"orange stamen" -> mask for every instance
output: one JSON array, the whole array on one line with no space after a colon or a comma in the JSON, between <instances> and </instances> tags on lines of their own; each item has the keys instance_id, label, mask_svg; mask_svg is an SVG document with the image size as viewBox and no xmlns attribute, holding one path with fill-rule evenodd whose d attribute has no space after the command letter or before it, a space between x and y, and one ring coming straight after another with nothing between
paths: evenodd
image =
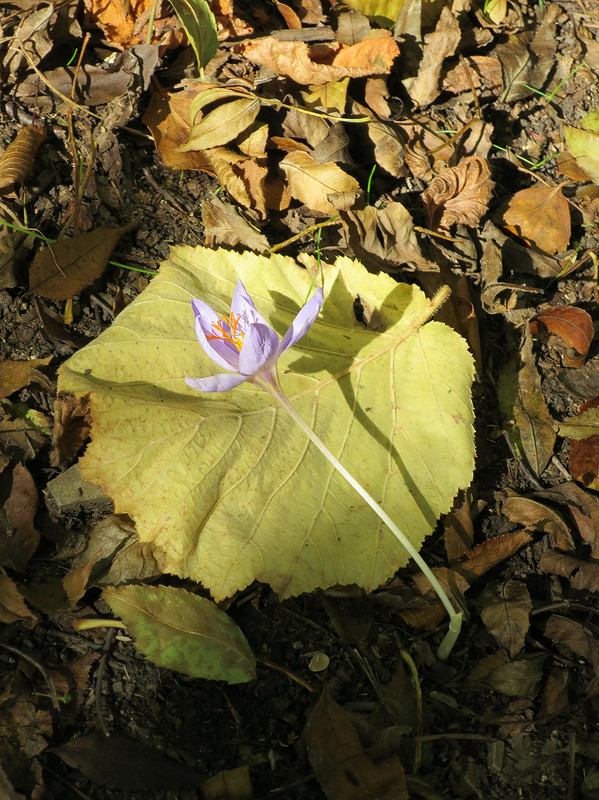
<instances>
[{"instance_id":1,"label":"orange stamen","mask_svg":"<svg viewBox=\"0 0 599 800\"><path fill-rule=\"evenodd\" d=\"M239 328L239 324L240 316L231 313L228 318L222 314L220 319L211 327L214 334L207 336L207 340L217 339L231 343L240 351L243 343L244 333ZM230 330L225 329L223 323L227 325Z\"/></svg>"}]
</instances>

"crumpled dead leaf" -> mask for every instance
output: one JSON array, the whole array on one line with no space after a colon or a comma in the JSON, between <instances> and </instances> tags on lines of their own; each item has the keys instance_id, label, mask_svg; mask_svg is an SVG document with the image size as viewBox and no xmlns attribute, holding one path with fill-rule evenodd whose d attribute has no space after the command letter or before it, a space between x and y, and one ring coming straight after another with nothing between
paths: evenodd
<instances>
[{"instance_id":1,"label":"crumpled dead leaf","mask_svg":"<svg viewBox=\"0 0 599 800\"><path fill-rule=\"evenodd\" d=\"M590 436L572 441L569 463L569 471L573 478L583 484L586 488L599 491L599 425L597 433ZM595 397L583 403L579 411L580 415L591 409L599 409L599 397Z\"/></svg>"},{"instance_id":2,"label":"crumpled dead leaf","mask_svg":"<svg viewBox=\"0 0 599 800\"><path fill-rule=\"evenodd\" d=\"M253 63L266 66L278 75L284 75L303 85L324 84L330 81L337 81L347 77L365 77L389 72L392 64L400 49L387 31L383 36L350 46L335 43L316 45L311 48L304 42L281 41L270 36L242 43L236 46L236 51Z\"/></svg>"},{"instance_id":3,"label":"crumpled dead leaf","mask_svg":"<svg viewBox=\"0 0 599 800\"><path fill-rule=\"evenodd\" d=\"M593 320L588 312L581 308L573 306L553 306L538 313L530 323L533 336L542 336L544 330L556 335L569 347L581 356L585 357L588 352L594 336ZM568 366L579 366L582 364L576 364L569 363Z\"/></svg>"},{"instance_id":4,"label":"crumpled dead leaf","mask_svg":"<svg viewBox=\"0 0 599 800\"><path fill-rule=\"evenodd\" d=\"M259 253L267 253L270 246L266 237L248 221L244 219L236 208L217 197L211 197L202 201L202 219L206 244L210 247L215 248L222 245L231 246L241 245L246 248Z\"/></svg>"},{"instance_id":5,"label":"crumpled dead leaf","mask_svg":"<svg viewBox=\"0 0 599 800\"><path fill-rule=\"evenodd\" d=\"M486 211L492 195L493 185L487 160L476 156L471 156L463 160L458 166L450 168L435 178L421 196L427 208L431 228L447 230L454 222L476 227Z\"/></svg>"},{"instance_id":6,"label":"crumpled dead leaf","mask_svg":"<svg viewBox=\"0 0 599 800\"><path fill-rule=\"evenodd\" d=\"M126 4L116 0L85 0L85 7L91 21L100 27L109 43L116 48L125 49L137 44L145 44L147 40L149 18L153 0L130 0ZM169 6L164 5L164 17L159 12L153 20L151 42L160 44L165 50L175 48L186 42L185 33Z\"/></svg>"},{"instance_id":7,"label":"crumpled dead leaf","mask_svg":"<svg viewBox=\"0 0 599 800\"><path fill-rule=\"evenodd\" d=\"M424 259L414 230L413 221L407 209L399 202L392 202L382 208L367 206L362 209L340 209L339 213L351 252L368 268L377 270L398 268L405 264L412 264L422 271L438 271L438 266Z\"/></svg>"},{"instance_id":8,"label":"crumpled dead leaf","mask_svg":"<svg viewBox=\"0 0 599 800\"><path fill-rule=\"evenodd\" d=\"M584 561L573 556L549 549L544 552L540 561L539 567L542 572L560 576L568 579L572 588L576 590L585 590L593 592L599 592L599 563Z\"/></svg>"},{"instance_id":9,"label":"crumpled dead leaf","mask_svg":"<svg viewBox=\"0 0 599 800\"><path fill-rule=\"evenodd\" d=\"M244 207L254 209L263 219L266 214L266 202L264 184L267 174L267 169L259 164L253 159L232 151L224 147L215 147L205 151L220 182L234 199Z\"/></svg>"},{"instance_id":10,"label":"crumpled dead leaf","mask_svg":"<svg viewBox=\"0 0 599 800\"><path fill-rule=\"evenodd\" d=\"M525 637L530 625L529 615L532 608L532 601L526 585L522 581L514 580L508 580L501 582L494 582L487 585L479 597L480 611L481 617L486 628L495 638L500 646L513 659L524 647Z\"/></svg>"}]
</instances>

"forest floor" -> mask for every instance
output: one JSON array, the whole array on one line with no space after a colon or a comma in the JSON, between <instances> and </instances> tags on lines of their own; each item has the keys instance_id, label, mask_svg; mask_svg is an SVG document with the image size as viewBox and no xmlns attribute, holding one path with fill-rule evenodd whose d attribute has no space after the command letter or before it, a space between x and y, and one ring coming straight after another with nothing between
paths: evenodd
<instances>
[{"instance_id":1,"label":"forest floor","mask_svg":"<svg viewBox=\"0 0 599 800\"><path fill-rule=\"evenodd\" d=\"M219 44L205 71L209 84L227 89L202 110L213 125L196 130L196 148L175 151L189 136L188 106L198 95L196 57L169 5L159 6L150 45L146 43L149 5L121 2L44 5L16 0L2 4L0 139L21 142L0 161L2 239L0 266L0 646L0 797L56 800L134 798L339 800L424 798L557 800L599 797L599 477L599 349L597 342L599 206L599 5L597 0L510 4L472 0L334 4L313 0L235 5L214 0ZM476 362L474 397L477 458L473 480L422 547L424 558L442 573L466 612L462 633L447 663L434 656L447 624L409 565L373 593L346 586L280 601L268 585L254 583L221 605L242 630L258 660L256 680L231 686L158 667L140 653L126 629L75 627L80 619L112 616L91 566L81 578L89 534L113 512L110 498L83 481L76 465L88 438L86 409L56 404L57 369L75 352L96 339L147 285L174 245L220 247L316 257L327 263L344 254L432 293L448 283L453 295L439 317L464 335ZM97 239L67 253L68 268L55 270L56 258L38 260L53 240L68 242L105 228L123 228L104 257ZM164 574L162 584L202 592L192 581Z\"/></svg>"}]
</instances>

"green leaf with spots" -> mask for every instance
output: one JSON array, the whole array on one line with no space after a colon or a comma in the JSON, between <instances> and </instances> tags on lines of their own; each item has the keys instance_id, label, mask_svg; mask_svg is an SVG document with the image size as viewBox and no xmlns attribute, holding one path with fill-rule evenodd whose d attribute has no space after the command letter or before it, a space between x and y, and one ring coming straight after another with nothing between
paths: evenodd
<instances>
[{"instance_id":1,"label":"green leaf with spots","mask_svg":"<svg viewBox=\"0 0 599 800\"><path fill-rule=\"evenodd\" d=\"M182 589L162 586L128 585L117 588L111 587L103 590L103 597L109 604L114 613L120 617L135 640L137 648L153 663L191 676L234 683L246 682L255 678L255 658L243 634L233 621L211 601Z\"/></svg>"},{"instance_id":2,"label":"green leaf with spots","mask_svg":"<svg viewBox=\"0 0 599 800\"><path fill-rule=\"evenodd\" d=\"M227 393L203 395L185 385L185 376L201 378L222 371L206 357L195 337L191 298L201 298L221 313L228 313L235 285L240 278L262 314L282 336L311 291L312 275L289 258L176 246L151 283L99 338L70 358L60 369L59 391L91 395L92 439L80 464L85 480L99 484L114 499L117 512L133 516L141 542L151 542L159 549L164 570L203 583L219 601L259 579L285 597L337 584L356 584L372 591L409 560L401 545L271 396L247 382ZM474 364L463 337L437 321L421 325L430 311L429 301L417 286L397 283L390 275L370 275L359 262L340 257L334 265L323 265L315 279L323 281L325 299L321 315L305 337L279 359L281 386L298 412L347 469L385 509L418 549L441 515L449 510L457 490L470 484L474 462L473 415L470 390Z\"/></svg>"}]
</instances>

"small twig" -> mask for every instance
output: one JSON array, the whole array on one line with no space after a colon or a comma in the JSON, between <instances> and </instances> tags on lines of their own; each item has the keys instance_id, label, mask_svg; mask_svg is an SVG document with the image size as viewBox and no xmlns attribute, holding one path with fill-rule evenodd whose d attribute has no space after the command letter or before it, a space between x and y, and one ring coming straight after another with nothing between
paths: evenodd
<instances>
[{"instance_id":1,"label":"small twig","mask_svg":"<svg viewBox=\"0 0 599 800\"><path fill-rule=\"evenodd\" d=\"M285 667L274 662L269 659L256 657L257 662L282 673L295 682L312 693L316 693L316 690L306 681L295 673Z\"/></svg>"}]
</instances>

